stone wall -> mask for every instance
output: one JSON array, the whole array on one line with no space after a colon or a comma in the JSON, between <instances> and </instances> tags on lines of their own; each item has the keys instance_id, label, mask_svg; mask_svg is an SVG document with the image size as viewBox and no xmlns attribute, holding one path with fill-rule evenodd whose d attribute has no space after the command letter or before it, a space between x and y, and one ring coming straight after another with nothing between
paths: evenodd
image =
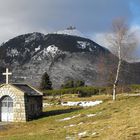
<instances>
[{"instance_id":1,"label":"stone wall","mask_svg":"<svg viewBox=\"0 0 140 140\"><path fill-rule=\"evenodd\" d=\"M13 100L13 122L25 122L26 120L25 104L24 96L24 92L21 91L17 89L10 85L4 85L0 87L0 99L5 96L10 96ZM0 113L1 114L1 111ZM0 117L1 119L1 116Z\"/></svg>"},{"instance_id":2,"label":"stone wall","mask_svg":"<svg viewBox=\"0 0 140 140\"><path fill-rule=\"evenodd\" d=\"M27 120L31 120L38 117L42 114L42 96L25 96L25 100L26 112L26 116Z\"/></svg>"}]
</instances>

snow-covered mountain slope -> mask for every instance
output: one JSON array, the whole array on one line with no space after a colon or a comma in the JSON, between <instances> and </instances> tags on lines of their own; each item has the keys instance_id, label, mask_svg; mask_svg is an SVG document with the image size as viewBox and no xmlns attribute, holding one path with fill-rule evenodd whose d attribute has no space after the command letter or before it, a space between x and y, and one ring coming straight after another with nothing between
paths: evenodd
<instances>
[{"instance_id":1,"label":"snow-covered mountain slope","mask_svg":"<svg viewBox=\"0 0 140 140\"><path fill-rule=\"evenodd\" d=\"M4 44L0 47L1 52L3 52L1 55L5 60L6 63L10 63L11 64L17 62L15 63L23 64L31 60L32 57L35 57L35 55L41 55L42 58L47 56L47 57L51 56L54 57L54 56L63 54L67 52L73 53L74 52L96 52L94 53L103 52L109 52L108 50L102 47L96 43L88 39L80 37L67 35L61 34L50 34L44 35L40 33L30 33L32 34L27 34L19 36L10 40Z\"/></svg>"},{"instance_id":2,"label":"snow-covered mountain slope","mask_svg":"<svg viewBox=\"0 0 140 140\"><path fill-rule=\"evenodd\" d=\"M30 34L21 35L14 38L3 44L0 48L0 73L4 71L5 67L9 67L13 74L11 78L12 82L25 82L38 87L42 76L45 71L47 71L53 83L53 87L60 87L65 81L69 79L84 80L86 84L93 85L103 85L108 83L108 79L110 74L110 68L112 68L112 64L114 64L118 59L108 51L108 50L89 39L77 36L65 34L49 34L45 35L40 33L28 33ZM127 80L127 83L131 82L140 83L139 76L140 71L136 66L140 64L135 64L135 70L130 70L132 74L133 73L138 75L134 78L133 74L130 75L128 73L122 75L127 79L128 75L130 80ZM3 83L4 78L0 75L0 79ZM130 65L126 63L127 68L131 69ZM122 81L126 82L124 79Z\"/></svg>"}]
</instances>

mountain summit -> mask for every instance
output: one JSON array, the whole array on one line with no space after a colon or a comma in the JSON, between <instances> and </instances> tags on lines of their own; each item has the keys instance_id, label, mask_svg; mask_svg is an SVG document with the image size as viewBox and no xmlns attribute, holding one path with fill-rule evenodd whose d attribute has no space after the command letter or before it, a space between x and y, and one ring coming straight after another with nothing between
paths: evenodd
<instances>
[{"instance_id":1,"label":"mountain summit","mask_svg":"<svg viewBox=\"0 0 140 140\"><path fill-rule=\"evenodd\" d=\"M83 38L87 37L75 28L77 27L73 27L71 26L65 29L66 30L61 30L53 33L56 34L61 34L74 36L85 37Z\"/></svg>"}]
</instances>

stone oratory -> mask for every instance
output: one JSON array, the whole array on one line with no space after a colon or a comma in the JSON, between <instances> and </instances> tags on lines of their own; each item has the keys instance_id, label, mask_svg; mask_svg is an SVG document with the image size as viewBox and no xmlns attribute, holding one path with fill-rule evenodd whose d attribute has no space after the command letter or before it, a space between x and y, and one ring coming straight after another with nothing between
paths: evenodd
<instances>
[{"instance_id":1,"label":"stone oratory","mask_svg":"<svg viewBox=\"0 0 140 140\"><path fill-rule=\"evenodd\" d=\"M6 67L6 72L2 74L5 76L6 76L6 83L0 85L0 121L5 122L25 122L31 120L40 116L42 112L42 99L43 95L41 92L27 84L21 83L9 83L9 76L13 74L7 70L9 69L7 68Z\"/></svg>"}]
</instances>

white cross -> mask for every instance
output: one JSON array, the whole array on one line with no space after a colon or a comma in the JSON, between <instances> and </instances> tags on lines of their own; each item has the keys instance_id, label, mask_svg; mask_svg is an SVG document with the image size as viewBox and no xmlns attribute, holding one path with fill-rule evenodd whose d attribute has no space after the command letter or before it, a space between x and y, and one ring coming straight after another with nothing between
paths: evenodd
<instances>
[{"instance_id":1,"label":"white cross","mask_svg":"<svg viewBox=\"0 0 140 140\"><path fill-rule=\"evenodd\" d=\"M8 71L8 68L6 68L6 73L4 73L2 74L6 76L6 84L8 84L8 81L9 75L12 75L12 73Z\"/></svg>"}]
</instances>

